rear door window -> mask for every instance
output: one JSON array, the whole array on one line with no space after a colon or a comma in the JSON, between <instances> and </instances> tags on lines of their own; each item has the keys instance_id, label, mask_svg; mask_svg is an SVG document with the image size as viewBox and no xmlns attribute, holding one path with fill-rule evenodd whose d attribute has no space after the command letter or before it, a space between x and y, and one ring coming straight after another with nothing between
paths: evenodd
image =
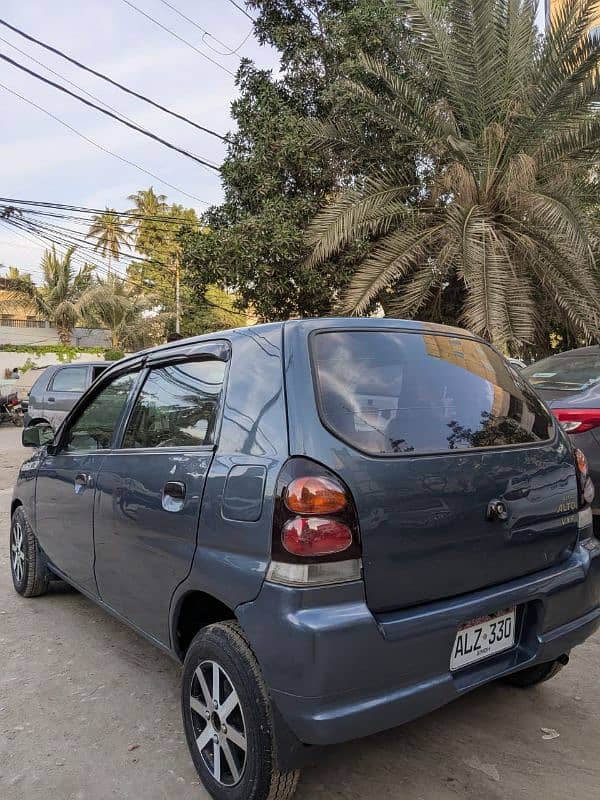
<instances>
[{"instance_id":1,"label":"rear door window","mask_svg":"<svg viewBox=\"0 0 600 800\"><path fill-rule=\"evenodd\" d=\"M49 387L49 391L53 391L78 392L83 393L87 384L88 367L66 367L57 371L54 376Z\"/></svg>"},{"instance_id":2,"label":"rear door window","mask_svg":"<svg viewBox=\"0 0 600 800\"><path fill-rule=\"evenodd\" d=\"M225 373L225 363L215 360L203 360L175 364L152 369L147 378L135 403L122 443L122 448L152 448L200 446L213 444L218 413L219 401Z\"/></svg>"},{"instance_id":3,"label":"rear door window","mask_svg":"<svg viewBox=\"0 0 600 800\"><path fill-rule=\"evenodd\" d=\"M530 443L549 439L553 431L552 418L538 398L494 350L480 342L464 337L390 331L334 331L315 334L310 339L320 414L325 425L336 435L358 449L377 456L447 451Z\"/></svg>"}]
</instances>

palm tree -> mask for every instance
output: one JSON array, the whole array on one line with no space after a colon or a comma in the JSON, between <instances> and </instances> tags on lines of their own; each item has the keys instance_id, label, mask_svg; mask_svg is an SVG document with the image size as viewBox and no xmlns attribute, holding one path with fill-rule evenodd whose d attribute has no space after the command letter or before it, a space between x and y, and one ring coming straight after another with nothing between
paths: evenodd
<instances>
[{"instance_id":1,"label":"palm tree","mask_svg":"<svg viewBox=\"0 0 600 800\"><path fill-rule=\"evenodd\" d=\"M146 344L146 339L144 331L145 323L143 312L149 310L152 302L148 296L141 295L137 290L125 281L112 274L105 279L99 279L82 295L79 305L79 310L85 323L93 327L107 328L111 335L111 346L115 349L135 349Z\"/></svg>"},{"instance_id":2,"label":"palm tree","mask_svg":"<svg viewBox=\"0 0 600 800\"><path fill-rule=\"evenodd\" d=\"M146 216L159 216L167 211L167 196L163 194L156 194L152 186L147 189L139 190L133 194L128 196L128 200L134 203L134 207L129 211L130 221L135 222L141 215Z\"/></svg>"},{"instance_id":3,"label":"palm tree","mask_svg":"<svg viewBox=\"0 0 600 800\"><path fill-rule=\"evenodd\" d=\"M121 255L123 245L129 244L130 234L123 223L122 219L115 209L107 207L104 212L94 215L86 238L95 239L94 250L100 252L103 257L108 258L108 271L110 274L112 259L118 261Z\"/></svg>"},{"instance_id":4,"label":"palm tree","mask_svg":"<svg viewBox=\"0 0 600 800\"><path fill-rule=\"evenodd\" d=\"M31 282L32 278L30 273L26 273L14 266L10 266L6 268L5 278L10 281L17 281L21 280Z\"/></svg>"},{"instance_id":5,"label":"palm tree","mask_svg":"<svg viewBox=\"0 0 600 800\"><path fill-rule=\"evenodd\" d=\"M307 263L314 267L355 242L362 242L367 250L340 305L340 311L361 314L380 300L393 315L423 316L448 288L458 289L460 323L501 346L517 348L540 337L544 327L537 309L551 306L570 329L589 340L600 330L599 234L586 205L586 196L597 191L597 165L600 154L600 116L593 110L600 99L600 43L585 33L592 22L597 0L567 0L555 15L553 27L541 41L535 28L535 0L398 0L415 35L412 52L402 76L370 58L362 57L362 77L346 82L357 106L353 120L333 119L311 126L317 144L347 153L366 148L371 120L389 131L390 159L341 193L315 217L307 235L312 252ZM422 87L426 84L429 96L426 101Z\"/></svg>"},{"instance_id":6,"label":"palm tree","mask_svg":"<svg viewBox=\"0 0 600 800\"><path fill-rule=\"evenodd\" d=\"M10 302L18 302L55 326L61 343L67 345L71 343L72 330L80 319L79 301L92 282L93 266L86 264L76 272L72 262L76 247L70 247L62 255L58 254L54 245L44 252L41 263L44 282L39 288L29 280L23 279L22 275L16 276L14 280L9 277L11 284L8 295Z\"/></svg>"}]
</instances>

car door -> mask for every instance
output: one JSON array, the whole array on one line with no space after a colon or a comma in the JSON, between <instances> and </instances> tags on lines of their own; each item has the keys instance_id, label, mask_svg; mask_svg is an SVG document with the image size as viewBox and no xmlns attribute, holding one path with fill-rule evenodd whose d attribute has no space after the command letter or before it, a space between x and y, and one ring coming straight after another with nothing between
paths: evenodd
<instances>
[{"instance_id":1,"label":"car door","mask_svg":"<svg viewBox=\"0 0 600 800\"><path fill-rule=\"evenodd\" d=\"M169 606L174 591L190 570L196 545L198 521L206 476L212 461L226 364L208 351L185 361L156 363L148 369L123 431L119 448L108 453L102 464L98 478L94 526L95 532L95 572L101 599L137 627L164 644L169 644Z\"/></svg>"},{"instance_id":2,"label":"car door","mask_svg":"<svg viewBox=\"0 0 600 800\"><path fill-rule=\"evenodd\" d=\"M89 384L89 365L75 365L64 367L57 370L52 377L44 394L44 405L46 418L56 431Z\"/></svg>"},{"instance_id":3,"label":"car door","mask_svg":"<svg viewBox=\"0 0 600 800\"><path fill-rule=\"evenodd\" d=\"M131 371L108 379L68 421L57 442L43 455L36 480L36 525L39 542L51 562L75 584L93 594L97 593L93 569L94 554L93 539L93 508L96 479L101 464L112 443L114 433L136 379L136 373Z\"/></svg>"}]
</instances>

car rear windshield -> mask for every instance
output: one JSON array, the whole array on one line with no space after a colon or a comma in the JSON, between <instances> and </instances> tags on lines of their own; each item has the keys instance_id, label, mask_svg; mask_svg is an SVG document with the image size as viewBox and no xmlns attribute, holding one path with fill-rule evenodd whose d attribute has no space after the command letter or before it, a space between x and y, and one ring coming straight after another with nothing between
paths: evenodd
<instances>
[{"instance_id":1,"label":"car rear windshield","mask_svg":"<svg viewBox=\"0 0 600 800\"><path fill-rule=\"evenodd\" d=\"M335 435L368 454L394 455L513 445L547 440L554 430L551 416L533 392L495 351L484 344L467 338L389 330L385 331L329 331L313 335L311 345L320 413L324 423Z\"/></svg>"},{"instance_id":2,"label":"car rear windshield","mask_svg":"<svg viewBox=\"0 0 600 800\"><path fill-rule=\"evenodd\" d=\"M554 356L538 362L526 368L523 373L532 385L541 389L555 390L572 392L585 390L600 380L600 352L596 354Z\"/></svg>"}]
</instances>

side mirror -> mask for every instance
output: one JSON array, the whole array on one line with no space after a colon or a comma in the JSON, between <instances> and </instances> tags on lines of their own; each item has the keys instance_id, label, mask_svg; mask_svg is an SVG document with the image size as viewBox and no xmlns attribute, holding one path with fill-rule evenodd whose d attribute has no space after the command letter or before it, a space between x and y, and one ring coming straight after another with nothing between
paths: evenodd
<instances>
[{"instance_id":1,"label":"side mirror","mask_svg":"<svg viewBox=\"0 0 600 800\"><path fill-rule=\"evenodd\" d=\"M42 447L53 442L55 435L54 429L48 424L39 424L24 429L22 433L22 445L25 447L32 447L37 448Z\"/></svg>"}]
</instances>

